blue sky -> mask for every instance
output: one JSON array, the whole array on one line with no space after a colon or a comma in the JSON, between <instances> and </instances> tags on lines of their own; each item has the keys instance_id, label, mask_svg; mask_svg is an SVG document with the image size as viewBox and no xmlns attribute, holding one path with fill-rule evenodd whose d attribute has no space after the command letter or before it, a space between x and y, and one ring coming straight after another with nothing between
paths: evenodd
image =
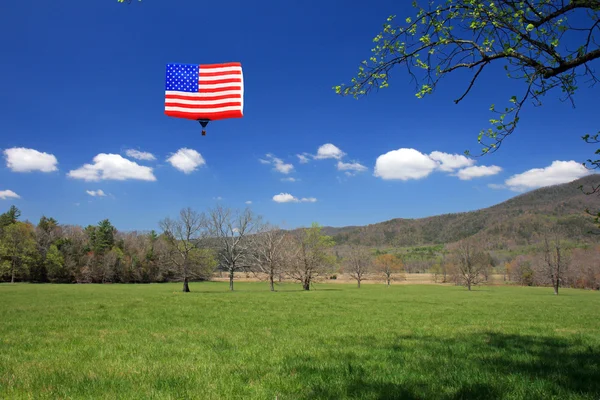
<instances>
[{"instance_id":1,"label":"blue sky","mask_svg":"<svg viewBox=\"0 0 600 400\"><path fill-rule=\"evenodd\" d=\"M359 62L369 56L373 38L389 14L411 15L410 2L382 1L370 8L361 3L330 1L199 2L191 0L145 1L124 6L114 1L5 1L0 17L3 89L0 93L2 165L0 171L0 211L15 203L26 218L36 222L42 214L57 218L61 223L88 225L107 217L121 230L156 229L159 220L188 205L201 211L218 203L241 209L250 200L252 209L274 223L288 227L307 226L313 221L332 226L369 224L397 217L412 218L484 208L508 199L519 191L579 176L581 171L569 161L582 162L595 151L579 137L597 131L597 91L583 87L576 96L577 109L550 96L541 108L528 107L517 132L504 144L501 151L472 162L449 164L448 155L477 149L476 135L487 124L489 104L500 104L523 87L500 74L484 73L469 97L458 106L451 101L465 88L460 76L446 78L433 96L418 100L403 70L396 70L389 88L359 100L336 96L331 87L351 79ZM244 117L209 124L207 136L201 137L198 123L164 116L164 76L166 63L217 63L230 61L242 62L245 86ZM156 160L137 160L126 152L131 149L151 153ZM484 170L492 176L471 177L476 170L459 171L470 166L500 167ZM357 163L366 168L350 177L343 168ZM514 175L511 188L497 188ZM309 161L301 164L298 154L305 154ZM111 179L125 174L126 180Z\"/></svg>"}]
</instances>

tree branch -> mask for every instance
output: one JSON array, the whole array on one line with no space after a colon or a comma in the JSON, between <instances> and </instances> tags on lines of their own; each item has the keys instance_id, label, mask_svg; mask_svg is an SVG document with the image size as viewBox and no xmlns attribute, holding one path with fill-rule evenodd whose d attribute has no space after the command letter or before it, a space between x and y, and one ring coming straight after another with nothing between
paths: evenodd
<instances>
[{"instance_id":1,"label":"tree branch","mask_svg":"<svg viewBox=\"0 0 600 400\"><path fill-rule=\"evenodd\" d=\"M563 64L558 67L554 68L545 68L545 71L543 71L542 76L546 79L553 77L570 70L587 63L600 57L600 48L569 61L564 62Z\"/></svg>"},{"instance_id":2,"label":"tree branch","mask_svg":"<svg viewBox=\"0 0 600 400\"><path fill-rule=\"evenodd\" d=\"M481 64L479 68L472 79L467 89L459 99L454 100L454 103L457 104L465 98L470 91L473 86L479 75L485 67L489 62L484 62L486 63Z\"/></svg>"},{"instance_id":3,"label":"tree branch","mask_svg":"<svg viewBox=\"0 0 600 400\"><path fill-rule=\"evenodd\" d=\"M580 8L590 9L595 10L600 8L600 0L573 0L571 3L537 20L531 20L524 18L524 21L531 24L536 28L552 20L573 10Z\"/></svg>"}]
</instances>

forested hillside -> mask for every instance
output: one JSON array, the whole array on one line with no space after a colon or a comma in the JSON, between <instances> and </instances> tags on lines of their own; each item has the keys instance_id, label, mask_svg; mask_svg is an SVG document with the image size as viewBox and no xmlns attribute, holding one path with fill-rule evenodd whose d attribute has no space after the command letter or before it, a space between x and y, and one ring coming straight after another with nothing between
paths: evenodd
<instances>
[{"instance_id":1,"label":"forested hillside","mask_svg":"<svg viewBox=\"0 0 600 400\"><path fill-rule=\"evenodd\" d=\"M395 219L361 227L323 228L326 233L333 236L337 244L358 244L373 247L400 247L444 244L456 242L467 237L476 235L484 237L488 243L495 243L497 248L528 245L535 241L542 225L551 222L560 224L570 239L585 242L595 242L599 238L588 233L594 229L593 219L583 211L587 208L594 209L600 201L597 196L584 194L578 187L589 187L600 184L600 175L594 174L569 183L542 188L517 196L500 204L488 208L470 212L447 214L418 219Z\"/></svg>"}]
</instances>

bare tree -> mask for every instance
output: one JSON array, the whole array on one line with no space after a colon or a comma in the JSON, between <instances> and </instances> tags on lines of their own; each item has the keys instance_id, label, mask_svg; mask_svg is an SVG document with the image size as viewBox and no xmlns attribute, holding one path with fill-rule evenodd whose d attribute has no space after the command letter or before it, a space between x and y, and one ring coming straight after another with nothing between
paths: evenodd
<instances>
[{"instance_id":1,"label":"bare tree","mask_svg":"<svg viewBox=\"0 0 600 400\"><path fill-rule=\"evenodd\" d=\"M531 255L518 255L511 261L508 267L509 271L509 280L516 282L524 286L532 286L536 281L536 272L532 267L532 259Z\"/></svg>"},{"instance_id":2,"label":"bare tree","mask_svg":"<svg viewBox=\"0 0 600 400\"><path fill-rule=\"evenodd\" d=\"M101 275L101 283L111 282L115 282L115 277L119 275L116 273L118 269L123 256L123 254L121 250L115 247L109 251L104 254L101 260L99 267L99 271Z\"/></svg>"},{"instance_id":3,"label":"bare tree","mask_svg":"<svg viewBox=\"0 0 600 400\"><path fill-rule=\"evenodd\" d=\"M123 275L120 280L123 282L147 282L148 271L146 257L150 249L150 244L149 235L141 234L137 232L130 232L122 235L124 251L124 256L121 265Z\"/></svg>"},{"instance_id":4,"label":"bare tree","mask_svg":"<svg viewBox=\"0 0 600 400\"><path fill-rule=\"evenodd\" d=\"M550 278L554 291L555 296L559 294L559 289L564 272L565 273L569 263L568 256L562 244L562 233L558 227L556 227L545 230L543 234L543 257L542 270L546 278Z\"/></svg>"},{"instance_id":5,"label":"bare tree","mask_svg":"<svg viewBox=\"0 0 600 400\"><path fill-rule=\"evenodd\" d=\"M285 250L287 235L285 231L273 226L267 224L260 229L260 233L255 235L253 242L253 252L252 250L253 265L258 272L265 274L269 283L271 291L274 291L274 279L282 274L286 261L286 254Z\"/></svg>"},{"instance_id":6,"label":"bare tree","mask_svg":"<svg viewBox=\"0 0 600 400\"><path fill-rule=\"evenodd\" d=\"M328 267L335 263L335 256L327 252L334 244L333 239L329 236L323 234L321 226L313 222L311 228L303 229L299 235L293 238L295 245L290 246L289 253L289 262L288 275L293 279L300 282L304 290L309 290L313 281L326 272Z\"/></svg>"},{"instance_id":7,"label":"bare tree","mask_svg":"<svg viewBox=\"0 0 600 400\"><path fill-rule=\"evenodd\" d=\"M484 277L485 282L488 282L492 272L492 268L494 267L495 263L495 261L489 252L483 252L479 255L481 256L482 268L482 273Z\"/></svg>"},{"instance_id":8,"label":"bare tree","mask_svg":"<svg viewBox=\"0 0 600 400\"><path fill-rule=\"evenodd\" d=\"M394 274L403 271L404 267L402 260L392 254L384 254L377 257L375 261L375 266L377 271L384 276L386 280L387 286L390 286L391 281Z\"/></svg>"},{"instance_id":9,"label":"bare tree","mask_svg":"<svg viewBox=\"0 0 600 400\"><path fill-rule=\"evenodd\" d=\"M213 263L208 253L198 248L198 242L207 235L207 223L205 215L198 213L190 208L185 208L180 211L179 218L175 220L168 218L160 221L160 226L163 231L163 236L169 248L168 257L179 278L183 280L183 292L190 292L189 285L189 280L200 277L205 279L207 267L211 268Z\"/></svg>"},{"instance_id":10,"label":"bare tree","mask_svg":"<svg viewBox=\"0 0 600 400\"><path fill-rule=\"evenodd\" d=\"M351 277L357 281L358 288L360 288L361 282L365 277L371 270L372 266L372 258L367 249L363 247L352 245L349 254L345 261L345 265Z\"/></svg>"},{"instance_id":11,"label":"bare tree","mask_svg":"<svg viewBox=\"0 0 600 400\"><path fill-rule=\"evenodd\" d=\"M435 263L430 269L429 271L432 276L432 281L435 283L439 282L438 281L438 277L441 273L442 272L441 268L440 263Z\"/></svg>"},{"instance_id":12,"label":"bare tree","mask_svg":"<svg viewBox=\"0 0 600 400\"><path fill-rule=\"evenodd\" d=\"M443 281L441 282L446 283L447 281L448 267L447 263L445 250L443 250L441 256L440 266L441 272L443 276Z\"/></svg>"},{"instance_id":13,"label":"bare tree","mask_svg":"<svg viewBox=\"0 0 600 400\"><path fill-rule=\"evenodd\" d=\"M488 259L478 248L475 242L471 239L466 239L460 242L459 242L455 250L455 263L461 280L467 287L470 292L472 285L476 285L485 279L484 271L488 266Z\"/></svg>"},{"instance_id":14,"label":"bare tree","mask_svg":"<svg viewBox=\"0 0 600 400\"><path fill-rule=\"evenodd\" d=\"M507 260L502 263L503 281L506 282L510 263L508 260Z\"/></svg>"},{"instance_id":15,"label":"bare tree","mask_svg":"<svg viewBox=\"0 0 600 400\"><path fill-rule=\"evenodd\" d=\"M600 246L597 245L586 249L574 249L571 255L570 264L566 276L570 285L570 286L578 288L587 288L595 290L600 290ZM565 287L565 282L563 281L561 286Z\"/></svg>"},{"instance_id":16,"label":"bare tree","mask_svg":"<svg viewBox=\"0 0 600 400\"><path fill-rule=\"evenodd\" d=\"M62 227L63 237L63 243L61 247L61 252L64 258L64 276L67 281L82 281L82 268L86 265L87 256L85 250L87 236L84 230L80 226L67 225Z\"/></svg>"},{"instance_id":17,"label":"bare tree","mask_svg":"<svg viewBox=\"0 0 600 400\"><path fill-rule=\"evenodd\" d=\"M252 261L250 258L252 249L252 244L249 236L255 233L260 225L260 219L255 216L249 208L245 209L243 212L233 211L229 208L225 208L220 205L209 211L208 224L210 235L215 241L220 265L226 269L229 275L230 290L234 291L234 274L236 271L243 270L250 266Z\"/></svg>"}]
</instances>

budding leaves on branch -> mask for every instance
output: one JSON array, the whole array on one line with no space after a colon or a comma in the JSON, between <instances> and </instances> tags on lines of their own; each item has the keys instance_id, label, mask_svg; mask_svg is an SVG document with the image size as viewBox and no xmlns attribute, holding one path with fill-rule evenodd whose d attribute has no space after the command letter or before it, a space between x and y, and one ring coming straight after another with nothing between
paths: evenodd
<instances>
[{"instance_id":1,"label":"budding leaves on branch","mask_svg":"<svg viewBox=\"0 0 600 400\"><path fill-rule=\"evenodd\" d=\"M334 86L335 93L344 96L363 97L373 90L389 87L389 73L396 66L404 67L415 84L415 95L419 99L432 94L443 77L457 70L470 70L473 76L465 83L465 89L455 101L457 105L468 95L483 70L491 64L503 64L508 78L523 82L521 95L510 98L503 112L492 107L490 111L498 115L490 120L492 127L482 130L477 138L484 154L497 150L507 136L513 133L519 121L522 108L528 101L541 106L541 98L554 89L560 88L559 98L574 103L573 96L577 90L577 81L583 77L592 84L598 81L589 63L600 57L600 0L575 0L567 3L561 0L497 1L469 0L430 0L423 8L413 1L415 14L397 22L395 14L388 17L381 31L373 39L372 55L360 64L358 73L346 84ZM562 44L566 35L571 33L569 43L577 38L581 42L575 46Z\"/></svg>"}]
</instances>

